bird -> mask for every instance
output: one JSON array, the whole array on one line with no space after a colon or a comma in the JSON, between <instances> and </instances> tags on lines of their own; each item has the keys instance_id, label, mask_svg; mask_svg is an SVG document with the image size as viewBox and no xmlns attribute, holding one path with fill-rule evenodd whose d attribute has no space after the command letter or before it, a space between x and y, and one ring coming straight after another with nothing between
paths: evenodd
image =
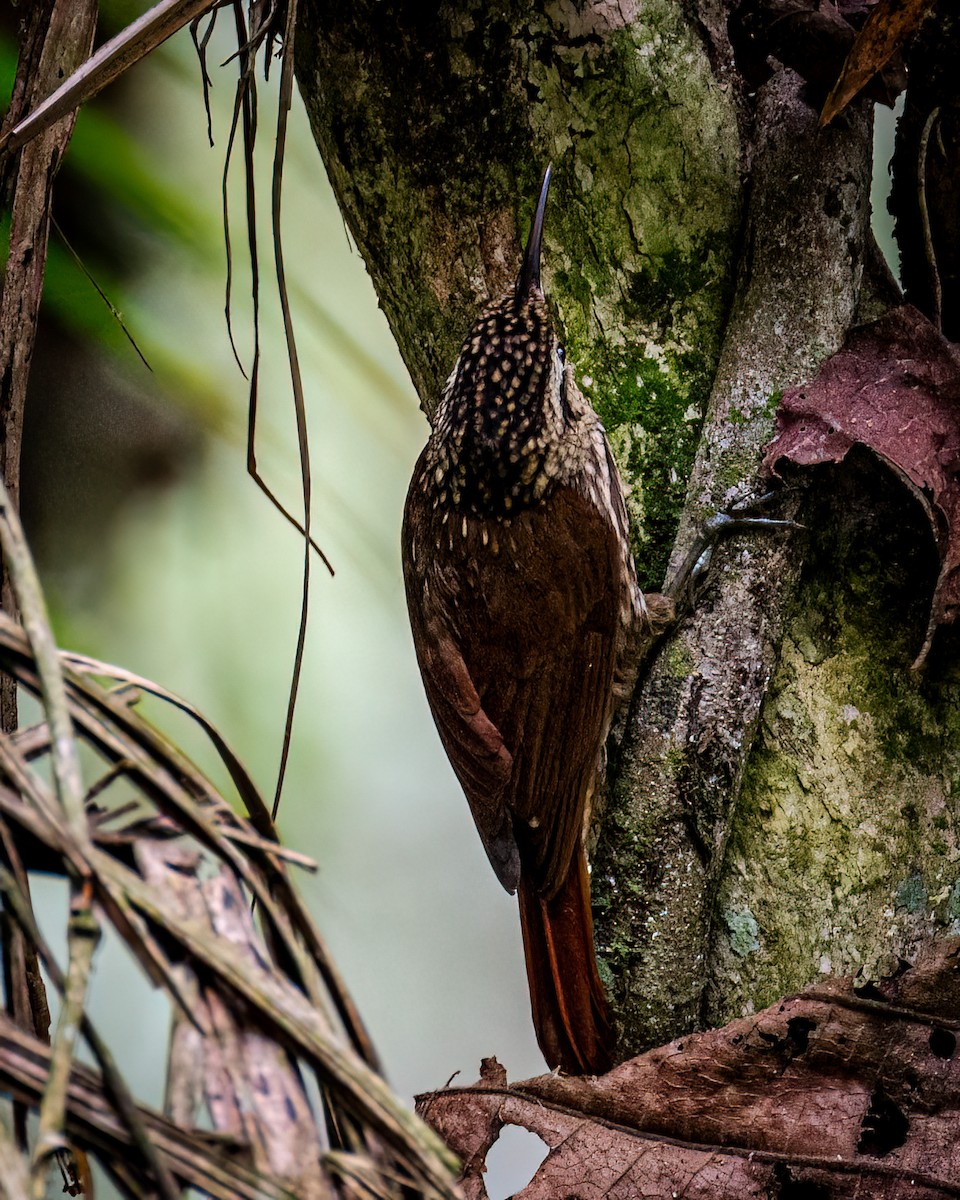
<instances>
[{"instance_id":1,"label":"bird","mask_svg":"<svg viewBox=\"0 0 960 1200\"><path fill-rule=\"evenodd\" d=\"M443 746L466 797L490 864L506 890L517 893L534 1029L548 1067L570 1074L601 1074L615 1063L616 1028L596 963L585 838L604 768L606 737L628 680L631 648L646 611L630 547L623 489L602 422L578 386L541 285L541 248L551 169L546 167L516 285L482 310L466 339L442 392L408 490L402 529L402 563L412 635L426 696Z\"/></svg>"}]
</instances>

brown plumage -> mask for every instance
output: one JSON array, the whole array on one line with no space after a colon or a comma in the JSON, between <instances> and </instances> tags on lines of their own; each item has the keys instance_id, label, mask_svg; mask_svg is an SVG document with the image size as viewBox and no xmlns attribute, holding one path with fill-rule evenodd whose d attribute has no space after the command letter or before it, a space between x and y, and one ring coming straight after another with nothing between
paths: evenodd
<instances>
[{"instance_id":1,"label":"brown plumage","mask_svg":"<svg viewBox=\"0 0 960 1200\"><path fill-rule=\"evenodd\" d=\"M537 1038L549 1065L574 1073L597 1073L612 1065L613 1031L594 955L588 872L583 840L627 648L643 608L628 544L622 490L600 421L578 389L553 327L540 285L540 245L549 174L547 169L517 288L484 311L468 336L440 400L430 438L414 470L404 515L403 564L411 626L428 701L447 753L465 792L488 857L505 889L519 892L527 971Z\"/></svg>"}]
</instances>

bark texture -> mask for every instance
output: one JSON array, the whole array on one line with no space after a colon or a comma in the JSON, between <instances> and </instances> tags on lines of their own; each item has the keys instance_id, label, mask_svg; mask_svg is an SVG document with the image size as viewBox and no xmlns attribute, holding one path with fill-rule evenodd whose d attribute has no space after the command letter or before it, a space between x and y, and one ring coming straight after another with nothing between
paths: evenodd
<instances>
[{"instance_id":1,"label":"bark texture","mask_svg":"<svg viewBox=\"0 0 960 1200\"><path fill-rule=\"evenodd\" d=\"M711 944L716 894L746 763L783 634L802 554L797 533L757 533L736 537L715 555L711 583L693 615L659 657L637 697L595 860L595 897L603 914L597 935L621 1009L630 1049L659 1043L699 1022L707 980L722 995L730 984L719 976ZM869 124L856 112L838 128L821 133L799 77L784 70L763 87L757 105L750 206L747 214L739 282L690 488L674 565L704 517L746 495L764 490L757 474L759 449L770 439L779 392L811 376L822 359L839 348L857 305L869 213Z\"/></svg>"},{"instance_id":2,"label":"bark texture","mask_svg":"<svg viewBox=\"0 0 960 1200\"><path fill-rule=\"evenodd\" d=\"M862 313L883 311L884 298L863 274L874 250L869 229L871 122L865 101L820 131L807 84L778 64L755 94L740 86L726 35L726 6L675 2L442 5L427 19L414 4L304 0L297 73L324 161L427 412L481 301L512 281L541 166L552 159L556 183L545 235L545 283L585 389L606 424L631 496L641 580L656 588L711 510L765 489L757 470L782 389L810 378ZM951 638L942 636L925 679L908 676L922 636L936 564L919 512L874 462L858 461L799 486L781 506L800 513L804 531L737 535L720 549L695 613L660 652L633 702L612 759L610 795L594 858L593 883L601 964L620 1016L624 1053L751 1011L827 972L875 971L960 918L960 876L954 793L960 791Z\"/></svg>"},{"instance_id":3,"label":"bark texture","mask_svg":"<svg viewBox=\"0 0 960 1200\"><path fill-rule=\"evenodd\" d=\"M76 114L70 114L0 166L0 189L9 218L9 238L0 289L0 476L13 504L19 505L21 452L25 404L43 285L52 212L53 184L73 131ZM92 49L98 9L97 0L41 0L24 16L16 77L4 128L10 127L56 88L60 80L79 66ZM36 950L11 919L6 895L1 906L8 925L2 940L2 970L6 1008L18 1026L49 1040L50 1014ZM6 821L0 818L0 864L14 874L23 893L29 897L29 880L15 836ZM17 686L13 676L3 672L0 676L0 730L4 735L16 730L18 722ZM6 561L0 567L0 609L16 617L17 605ZM14 1104L14 1127L19 1144L26 1145L26 1109Z\"/></svg>"}]
</instances>

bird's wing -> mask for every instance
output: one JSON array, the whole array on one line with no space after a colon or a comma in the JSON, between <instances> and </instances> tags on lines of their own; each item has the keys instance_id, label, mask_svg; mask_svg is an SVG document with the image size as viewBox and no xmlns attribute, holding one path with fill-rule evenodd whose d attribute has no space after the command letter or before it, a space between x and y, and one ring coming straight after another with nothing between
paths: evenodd
<instances>
[{"instance_id":1,"label":"bird's wing","mask_svg":"<svg viewBox=\"0 0 960 1200\"><path fill-rule=\"evenodd\" d=\"M414 475L405 516L403 558L411 621L426 692L445 749L463 787L490 860L505 886L516 887L515 861L546 897L554 893L565 877L582 828L609 723L623 584L615 533L590 501L571 489L559 487L541 504L509 521L494 525L458 515L444 522L423 500Z\"/></svg>"},{"instance_id":2,"label":"bird's wing","mask_svg":"<svg viewBox=\"0 0 960 1200\"><path fill-rule=\"evenodd\" d=\"M512 893L519 884L520 862L511 819L505 799L513 769L513 758L499 731L484 710L459 648L440 623L429 620L420 627L414 626L414 637L428 701L448 757L468 798L473 816L489 859L504 887Z\"/></svg>"}]
</instances>

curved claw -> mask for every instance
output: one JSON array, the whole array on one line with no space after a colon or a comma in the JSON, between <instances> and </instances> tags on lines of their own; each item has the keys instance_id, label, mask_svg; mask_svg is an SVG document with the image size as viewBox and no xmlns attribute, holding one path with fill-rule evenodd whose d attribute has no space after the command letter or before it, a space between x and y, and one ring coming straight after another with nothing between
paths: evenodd
<instances>
[{"instance_id":1,"label":"curved claw","mask_svg":"<svg viewBox=\"0 0 960 1200\"><path fill-rule=\"evenodd\" d=\"M740 515L766 506L779 495L775 492L768 492L762 497L735 505L728 510L720 510L704 521L691 549L674 576L665 582L663 592L677 603L685 596L692 605L697 584L704 578L709 570L714 547L719 539L733 533L753 529L775 531L781 529L804 529L803 525L793 520L758 516Z\"/></svg>"}]
</instances>

